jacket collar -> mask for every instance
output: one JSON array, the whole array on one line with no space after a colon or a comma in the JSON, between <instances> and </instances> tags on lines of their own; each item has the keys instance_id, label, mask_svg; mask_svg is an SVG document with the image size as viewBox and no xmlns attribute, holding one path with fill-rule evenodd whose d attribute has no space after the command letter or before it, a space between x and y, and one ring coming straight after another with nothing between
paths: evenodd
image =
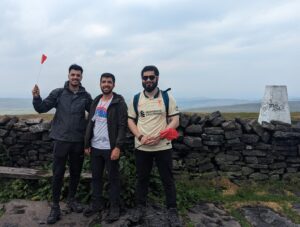
<instances>
[{"instance_id":1,"label":"jacket collar","mask_svg":"<svg viewBox=\"0 0 300 227\"><path fill-rule=\"evenodd\" d=\"M111 102L111 104L118 103L120 100L119 95L117 93L113 92L113 98ZM97 101L98 101L102 98L103 94L101 94L97 96Z\"/></svg>"},{"instance_id":2,"label":"jacket collar","mask_svg":"<svg viewBox=\"0 0 300 227\"><path fill-rule=\"evenodd\" d=\"M64 85L64 89L66 89L71 92L72 92L69 88L69 81L66 81ZM85 89L81 84L80 82L78 93L79 92L82 93L80 92L85 92Z\"/></svg>"}]
</instances>

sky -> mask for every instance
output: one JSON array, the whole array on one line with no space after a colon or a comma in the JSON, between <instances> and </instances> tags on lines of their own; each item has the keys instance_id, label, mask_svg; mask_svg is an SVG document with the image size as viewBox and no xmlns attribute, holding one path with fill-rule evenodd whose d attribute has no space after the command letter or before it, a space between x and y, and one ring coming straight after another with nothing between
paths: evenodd
<instances>
[{"instance_id":1,"label":"sky","mask_svg":"<svg viewBox=\"0 0 300 227\"><path fill-rule=\"evenodd\" d=\"M172 93L175 97L194 98L204 97L213 98L262 99L266 85L287 85L289 97L299 97L300 73L300 0L294 0L185 0L112 0L106 1L72 0L0 0L0 49L1 81L0 98L15 97L30 98L33 87L37 82L41 90L42 97L46 97L53 88L62 87L67 78L69 65L76 63L84 68L82 84L93 97L100 93L99 78L102 73L109 72L116 76L116 91L128 99L142 89L140 73L144 65L156 65L160 72L159 85L160 89L172 88ZM49 57L44 64L40 65L40 58L43 53Z\"/></svg>"}]
</instances>

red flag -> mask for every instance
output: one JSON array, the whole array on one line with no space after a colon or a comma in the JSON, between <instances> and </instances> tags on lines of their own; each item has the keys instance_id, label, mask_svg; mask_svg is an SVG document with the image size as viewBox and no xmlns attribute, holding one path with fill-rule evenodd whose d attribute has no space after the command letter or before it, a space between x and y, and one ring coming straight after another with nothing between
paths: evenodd
<instances>
[{"instance_id":1,"label":"red flag","mask_svg":"<svg viewBox=\"0 0 300 227\"><path fill-rule=\"evenodd\" d=\"M46 61L47 57L44 53L41 58L41 64L42 64Z\"/></svg>"},{"instance_id":2,"label":"red flag","mask_svg":"<svg viewBox=\"0 0 300 227\"><path fill-rule=\"evenodd\" d=\"M160 134L160 138L163 139L172 140L177 139L179 135L177 131L175 129L171 128L167 128L167 129L161 131Z\"/></svg>"}]
</instances>

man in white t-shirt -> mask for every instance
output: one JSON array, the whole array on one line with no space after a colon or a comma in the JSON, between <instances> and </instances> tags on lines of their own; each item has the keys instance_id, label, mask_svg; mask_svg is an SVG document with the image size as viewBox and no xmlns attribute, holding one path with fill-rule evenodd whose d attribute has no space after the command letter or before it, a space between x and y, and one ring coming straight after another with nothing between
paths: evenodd
<instances>
[{"instance_id":1,"label":"man in white t-shirt","mask_svg":"<svg viewBox=\"0 0 300 227\"><path fill-rule=\"evenodd\" d=\"M176 192L172 169L172 144L165 139L160 139L160 131L169 128L177 128L179 124L179 113L174 97L164 91L160 91L157 86L159 78L159 70L154 66L145 66L141 72L142 84L145 90L135 97L129 106L128 113L128 124L129 128L135 137L135 151L137 175L136 196L137 208L135 213L130 217L130 221L135 222L139 222L145 214L149 179L154 160L156 164L163 184L166 197L166 205L168 209L168 217L170 226L181 226L178 216L176 201Z\"/></svg>"},{"instance_id":2,"label":"man in white t-shirt","mask_svg":"<svg viewBox=\"0 0 300 227\"><path fill-rule=\"evenodd\" d=\"M127 125L127 107L123 97L113 91L115 84L115 78L113 74L109 73L102 73L100 80L100 86L102 94L96 97L91 105L85 139L85 153L91 156L92 180L92 201L89 207L84 210L84 215L88 217L100 211L104 208L104 203L102 194L103 184L103 176L104 168L106 168L108 175L108 179L110 187L109 192L110 209L106 221L109 223L118 220L120 213L119 203L120 197L120 185L119 162L120 153L125 142L125 136Z\"/></svg>"}]
</instances>

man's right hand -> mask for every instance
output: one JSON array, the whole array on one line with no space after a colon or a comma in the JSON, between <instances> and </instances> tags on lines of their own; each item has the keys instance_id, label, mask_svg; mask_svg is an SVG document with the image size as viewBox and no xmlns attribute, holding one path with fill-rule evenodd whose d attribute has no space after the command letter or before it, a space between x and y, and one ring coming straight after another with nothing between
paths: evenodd
<instances>
[{"instance_id":1,"label":"man's right hand","mask_svg":"<svg viewBox=\"0 0 300 227\"><path fill-rule=\"evenodd\" d=\"M39 97L40 95L40 90L37 84L36 83L33 89L32 88L32 93L33 97Z\"/></svg>"},{"instance_id":2,"label":"man's right hand","mask_svg":"<svg viewBox=\"0 0 300 227\"><path fill-rule=\"evenodd\" d=\"M91 148L85 148L84 151L86 155L90 155L91 151Z\"/></svg>"}]
</instances>

